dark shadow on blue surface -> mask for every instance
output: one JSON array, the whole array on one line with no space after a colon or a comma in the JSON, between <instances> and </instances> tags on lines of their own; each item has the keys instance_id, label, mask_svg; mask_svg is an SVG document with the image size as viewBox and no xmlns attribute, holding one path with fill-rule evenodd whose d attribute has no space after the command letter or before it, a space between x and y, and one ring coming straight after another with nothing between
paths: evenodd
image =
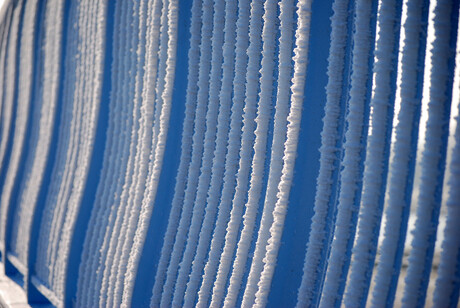
<instances>
[{"instance_id":1,"label":"dark shadow on blue surface","mask_svg":"<svg viewBox=\"0 0 460 308\"><path fill-rule=\"evenodd\" d=\"M310 38L310 44L302 116L298 147L298 152L294 172L294 178L290 193L289 204L279 252L277 265L274 274L270 293L268 299L268 307L294 307L297 300L297 291L300 285L305 254L305 246L308 239L316 189L316 180L319 170L319 150L321 143L322 118L324 114L324 108L326 100L327 68L327 61L330 42L330 34L331 28L329 18L332 14L332 1L312 1L312 16Z\"/></svg>"}]
</instances>

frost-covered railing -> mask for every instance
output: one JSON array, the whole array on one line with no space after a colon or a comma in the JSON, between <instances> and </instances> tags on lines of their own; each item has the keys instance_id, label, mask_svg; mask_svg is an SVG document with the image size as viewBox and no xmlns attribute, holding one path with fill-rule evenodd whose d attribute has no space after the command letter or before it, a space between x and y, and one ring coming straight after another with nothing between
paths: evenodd
<instances>
[{"instance_id":1,"label":"frost-covered railing","mask_svg":"<svg viewBox=\"0 0 460 308\"><path fill-rule=\"evenodd\" d=\"M48 304L71 307L216 306L326 307L353 306L420 306L457 307L460 284L460 133L459 116L460 64L458 32L458 0L380 0L297 0L265 1L183 0L120 1L8 0L0 14L0 257L6 273L23 287L31 305Z\"/></svg>"}]
</instances>

